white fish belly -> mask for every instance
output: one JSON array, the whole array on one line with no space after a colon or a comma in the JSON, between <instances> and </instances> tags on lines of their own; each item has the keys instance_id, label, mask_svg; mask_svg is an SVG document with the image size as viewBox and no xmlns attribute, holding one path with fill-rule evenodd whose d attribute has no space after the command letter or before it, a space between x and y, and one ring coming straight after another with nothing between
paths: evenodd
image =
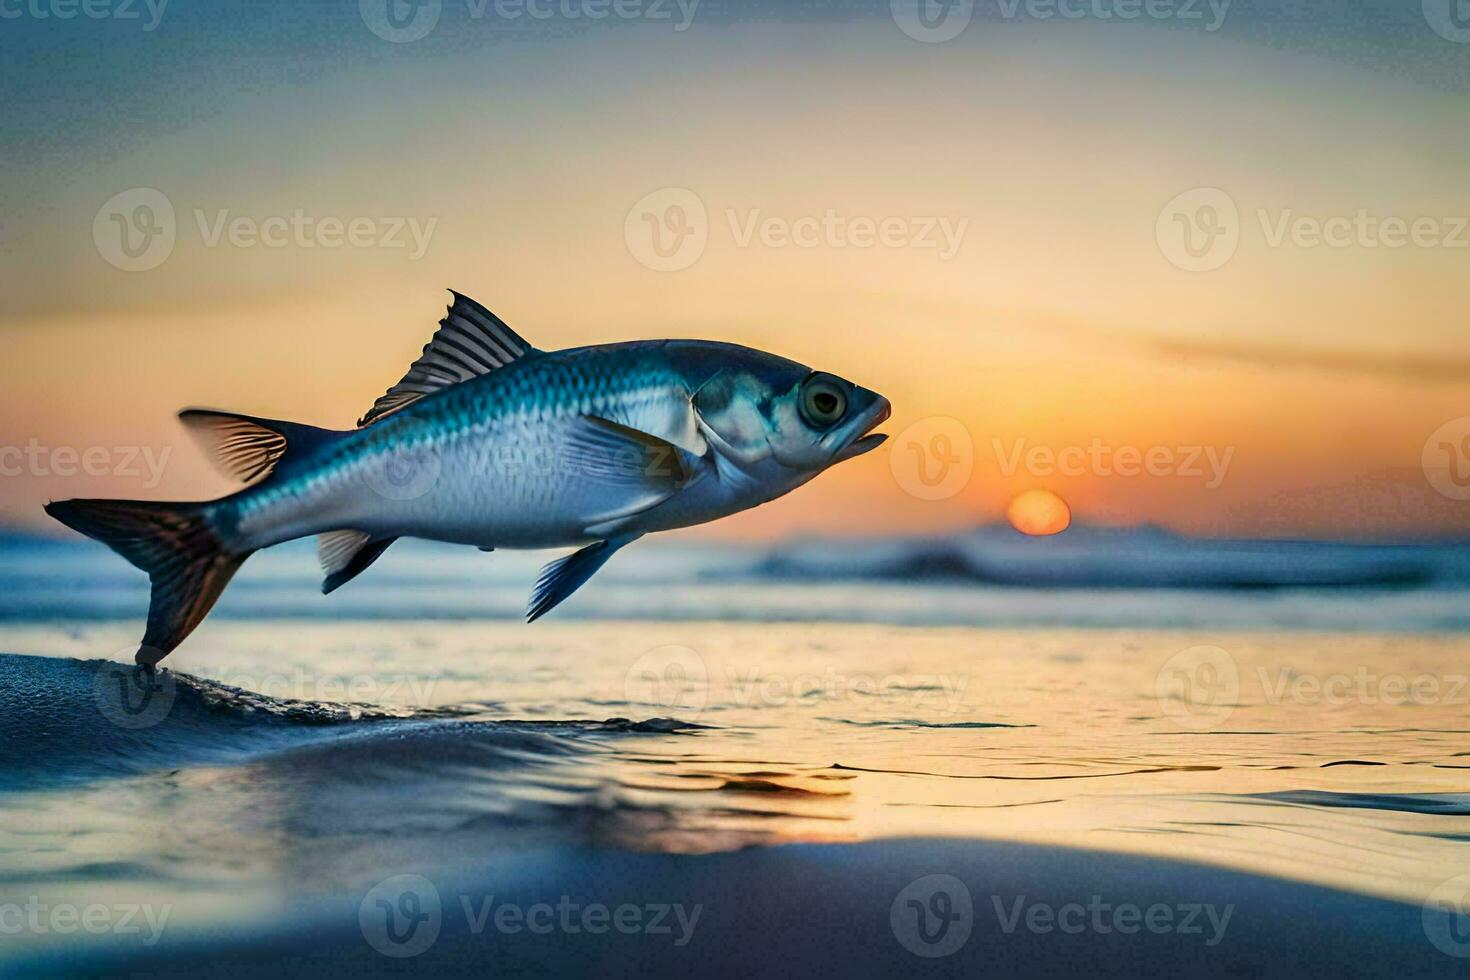
<instances>
[{"instance_id":1,"label":"white fish belly","mask_svg":"<svg viewBox=\"0 0 1470 980\"><path fill-rule=\"evenodd\" d=\"M411 536L486 547L531 548L577 545L593 540L586 532L587 526L635 503L626 487L609 486L570 466L558 448L567 420L508 421L476 431L468 431L446 440L401 447L362 458L327 487L320 502L301 501L316 527L306 533L350 527L379 536Z\"/></svg>"}]
</instances>

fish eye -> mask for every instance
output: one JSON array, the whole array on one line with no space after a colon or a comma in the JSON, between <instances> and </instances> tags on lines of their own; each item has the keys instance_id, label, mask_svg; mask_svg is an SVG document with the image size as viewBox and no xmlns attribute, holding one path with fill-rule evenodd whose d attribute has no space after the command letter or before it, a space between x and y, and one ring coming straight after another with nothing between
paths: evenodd
<instances>
[{"instance_id":1,"label":"fish eye","mask_svg":"<svg viewBox=\"0 0 1470 980\"><path fill-rule=\"evenodd\" d=\"M847 409L847 396L843 385L830 375L814 374L804 382L799 403L802 417L815 428L827 428L842 418Z\"/></svg>"}]
</instances>

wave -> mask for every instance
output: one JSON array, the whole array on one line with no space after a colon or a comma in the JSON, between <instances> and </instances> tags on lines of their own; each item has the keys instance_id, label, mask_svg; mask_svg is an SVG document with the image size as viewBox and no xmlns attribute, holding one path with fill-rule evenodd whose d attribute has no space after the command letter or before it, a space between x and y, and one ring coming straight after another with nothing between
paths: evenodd
<instances>
[{"instance_id":1,"label":"wave","mask_svg":"<svg viewBox=\"0 0 1470 980\"><path fill-rule=\"evenodd\" d=\"M1295 541L1227 541L1187 538L1149 527L1117 530L1076 527L1054 538L1027 538L1007 528L985 527L964 534L923 537L797 540L765 548L651 540L623 554L556 614L558 619L882 622L903 625L953 625L1444 631L1470 630L1470 547L1454 543L1388 546ZM214 619L467 620L523 618L527 594L547 553L480 551L407 540L349 587L324 598L312 542L301 541L266 550L245 565L213 613ZM139 618L147 613L146 577L95 542L0 540L0 622L81 622Z\"/></svg>"},{"instance_id":2,"label":"wave","mask_svg":"<svg viewBox=\"0 0 1470 980\"><path fill-rule=\"evenodd\" d=\"M1456 545L1369 545L1313 541L1228 540L1187 537L1154 527L1113 529L1079 526L1053 537L1032 538L1004 526L988 526L958 535L859 540L817 539L795 542L772 551L755 571L761 577L806 578L816 576L869 579L962 581L1008 586L1221 589L1410 587L1438 584L1470 585L1470 550Z\"/></svg>"},{"instance_id":3,"label":"wave","mask_svg":"<svg viewBox=\"0 0 1470 980\"><path fill-rule=\"evenodd\" d=\"M1445 794L1387 794L1353 793L1305 790L1296 790L1252 795L1245 798L1270 804L1294 805L1298 806L1380 810L1407 813L1458 816L1470 815L1470 794L1457 793Z\"/></svg>"},{"instance_id":4,"label":"wave","mask_svg":"<svg viewBox=\"0 0 1470 980\"><path fill-rule=\"evenodd\" d=\"M577 748L570 738L631 733L677 734L702 727L671 718L544 721L523 721L486 718L493 705L471 704L408 708L353 702L312 701L276 698L168 669L149 673L117 662L0 654L0 788L27 789L196 766L235 763L288 752L306 752L330 743L334 759L324 773L345 766L356 756L371 756L378 764L417 753L441 763L454 759L457 745L481 757L491 744L497 751L563 755Z\"/></svg>"}]
</instances>

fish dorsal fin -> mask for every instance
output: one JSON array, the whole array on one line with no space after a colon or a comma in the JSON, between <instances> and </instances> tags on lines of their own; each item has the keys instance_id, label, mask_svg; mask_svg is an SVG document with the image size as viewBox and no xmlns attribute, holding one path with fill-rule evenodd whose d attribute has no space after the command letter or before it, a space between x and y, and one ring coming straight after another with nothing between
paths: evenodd
<instances>
[{"instance_id":1,"label":"fish dorsal fin","mask_svg":"<svg viewBox=\"0 0 1470 980\"><path fill-rule=\"evenodd\" d=\"M472 299L452 290L453 300L437 331L401 380L387 391L357 423L365 426L433 392L491 372L536 350L498 317Z\"/></svg>"},{"instance_id":2,"label":"fish dorsal fin","mask_svg":"<svg viewBox=\"0 0 1470 980\"><path fill-rule=\"evenodd\" d=\"M330 431L307 425L206 409L187 409L179 413L180 420L222 474L248 483L268 474L288 451L299 451L317 445L334 434Z\"/></svg>"}]
</instances>

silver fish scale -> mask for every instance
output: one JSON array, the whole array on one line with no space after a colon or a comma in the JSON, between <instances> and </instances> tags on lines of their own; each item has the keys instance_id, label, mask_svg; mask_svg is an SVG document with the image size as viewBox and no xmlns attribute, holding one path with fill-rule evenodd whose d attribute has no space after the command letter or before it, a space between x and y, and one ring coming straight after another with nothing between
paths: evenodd
<instances>
[{"instance_id":1,"label":"silver fish scale","mask_svg":"<svg viewBox=\"0 0 1470 980\"><path fill-rule=\"evenodd\" d=\"M674 441L683 437L681 416L689 415L687 381L653 350L631 351L625 348L616 355L602 347L537 356L425 398L290 465L261 486L234 497L239 541L254 547L331 529L352 528L386 536L412 535L470 544L512 547L541 547L586 542L585 528L596 517L629 505L632 488L607 486L567 466L564 447L569 427L585 414L608 418Z\"/></svg>"}]
</instances>

